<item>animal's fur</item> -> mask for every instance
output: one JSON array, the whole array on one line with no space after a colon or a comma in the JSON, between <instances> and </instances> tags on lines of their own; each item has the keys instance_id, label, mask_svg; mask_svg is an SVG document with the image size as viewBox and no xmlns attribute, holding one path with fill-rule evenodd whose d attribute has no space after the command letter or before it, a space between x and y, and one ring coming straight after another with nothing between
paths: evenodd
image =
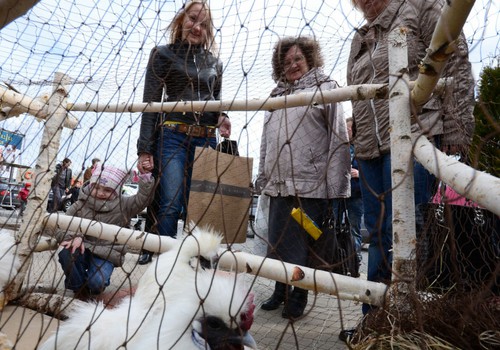
<instances>
[{"instance_id":1,"label":"animal's fur","mask_svg":"<svg viewBox=\"0 0 500 350\"><path fill-rule=\"evenodd\" d=\"M1 301L4 290L8 282L12 280L16 275L20 267L20 262L19 258L16 254L16 247L15 240L12 233L7 230L0 230L0 292L2 295L0 295L0 303Z\"/></svg>"},{"instance_id":2,"label":"animal's fur","mask_svg":"<svg viewBox=\"0 0 500 350\"><path fill-rule=\"evenodd\" d=\"M127 298L114 309L105 309L102 303L96 305L90 304L74 313L40 349L45 350L58 348L75 349L115 349L122 346L128 349L169 349L173 347L180 349L200 349L192 341L193 324L204 315L215 315L233 328L240 319L240 314L252 307L247 300L248 291L242 279L234 274L210 269L202 269L194 257L200 255L208 259L215 257L220 245L221 237L210 232L195 229L193 234L179 238L177 248L163 254L151 264L139 282L137 290L133 298Z\"/></svg>"}]
</instances>

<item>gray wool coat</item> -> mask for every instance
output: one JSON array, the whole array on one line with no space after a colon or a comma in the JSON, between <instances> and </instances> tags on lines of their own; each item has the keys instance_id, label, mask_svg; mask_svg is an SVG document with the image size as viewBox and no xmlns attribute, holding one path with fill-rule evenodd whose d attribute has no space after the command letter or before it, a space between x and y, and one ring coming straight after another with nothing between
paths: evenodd
<instances>
[{"instance_id":1,"label":"gray wool coat","mask_svg":"<svg viewBox=\"0 0 500 350\"><path fill-rule=\"evenodd\" d=\"M388 36L391 31L402 26L407 29L408 55L408 71L410 80L416 80L419 70L418 65L425 55L442 8L442 0L391 0L384 11L372 22L366 24L357 30L352 42L347 70L347 81L349 85L368 84L381 84L389 82L388 52L389 43ZM474 128L473 108L474 104L474 81L469 60L466 40L462 34L457 41L456 50L449 60L443 73L443 77L453 77L453 83L447 86L446 93L441 96L435 95L425 104L418 116L419 122L412 125L412 132L419 134L423 133L430 138L440 135L442 145L470 145ZM354 143L357 158L365 160L379 157L390 152L389 100L375 99L354 101L352 114L356 127L356 135L354 135Z\"/></svg>"}]
</instances>

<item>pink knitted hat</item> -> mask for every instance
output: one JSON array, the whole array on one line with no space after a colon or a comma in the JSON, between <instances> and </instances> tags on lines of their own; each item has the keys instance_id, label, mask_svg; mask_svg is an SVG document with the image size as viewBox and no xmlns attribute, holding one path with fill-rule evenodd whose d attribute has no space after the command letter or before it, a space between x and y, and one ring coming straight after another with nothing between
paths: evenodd
<instances>
[{"instance_id":1,"label":"pink knitted hat","mask_svg":"<svg viewBox=\"0 0 500 350\"><path fill-rule=\"evenodd\" d=\"M118 168L112 166L106 165L97 164L94 169L92 175L90 179L90 184L97 183L103 186L111 188L117 190L122 186L126 179L128 173Z\"/></svg>"}]
</instances>

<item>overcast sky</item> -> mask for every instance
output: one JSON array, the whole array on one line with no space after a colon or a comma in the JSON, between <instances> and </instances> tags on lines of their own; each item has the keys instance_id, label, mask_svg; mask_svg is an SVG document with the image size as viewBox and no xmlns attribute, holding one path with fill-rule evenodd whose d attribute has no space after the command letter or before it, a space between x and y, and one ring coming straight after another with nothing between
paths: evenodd
<instances>
[{"instance_id":1,"label":"overcast sky","mask_svg":"<svg viewBox=\"0 0 500 350\"><path fill-rule=\"evenodd\" d=\"M167 43L165 29L183 1L90 1L42 0L35 8L0 31L0 80L11 84L20 91L34 97L51 91L50 81L56 71L62 71L77 81L70 89L69 102L142 102L143 78L150 50L156 45ZM266 98L274 85L271 76L271 59L272 47L279 37L287 35L312 35L320 41L325 59L325 71L343 86L345 85L345 69L353 30L363 21L360 13L352 9L350 0L332 1L268 0L215 0L210 2L216 27L221 59L224 63L223 100ZM67 155L74 160L74 171L97 156L116 166L132 168L136 159L136 143L140 118L139 114L115 114L75 113L82 123L77 131L64 130L59 162ZM464 30L468 38L476 78L483 66L495 63L492 58L499 56L499 1L477 0ZM233 138L239 140L241 154L258 157L263 112L232 112ZM22 160L24 164L33 165L39 148L42 125L29 116L23 116L0 123L0 127L26 135Z\"/></svg>"}]
</instances>

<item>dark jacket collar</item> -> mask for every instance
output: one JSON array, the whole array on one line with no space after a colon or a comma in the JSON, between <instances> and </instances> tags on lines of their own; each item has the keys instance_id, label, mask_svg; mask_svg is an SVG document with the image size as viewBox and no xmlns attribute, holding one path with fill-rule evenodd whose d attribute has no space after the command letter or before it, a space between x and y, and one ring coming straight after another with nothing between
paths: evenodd
<instances>
[{"instance_id":1,"label":"dark jacket collar","mask_svg":"<svg viewBox=\"0 0 500 350\"><path fill-rule=\"evenodd\" d=\"M172 45L171 43L171 47L174 52L178 54L196 54L205 52L205 51L202 46L203 45L192 45L187 41L176 40Z\"/></svg>"}]
</instances>

